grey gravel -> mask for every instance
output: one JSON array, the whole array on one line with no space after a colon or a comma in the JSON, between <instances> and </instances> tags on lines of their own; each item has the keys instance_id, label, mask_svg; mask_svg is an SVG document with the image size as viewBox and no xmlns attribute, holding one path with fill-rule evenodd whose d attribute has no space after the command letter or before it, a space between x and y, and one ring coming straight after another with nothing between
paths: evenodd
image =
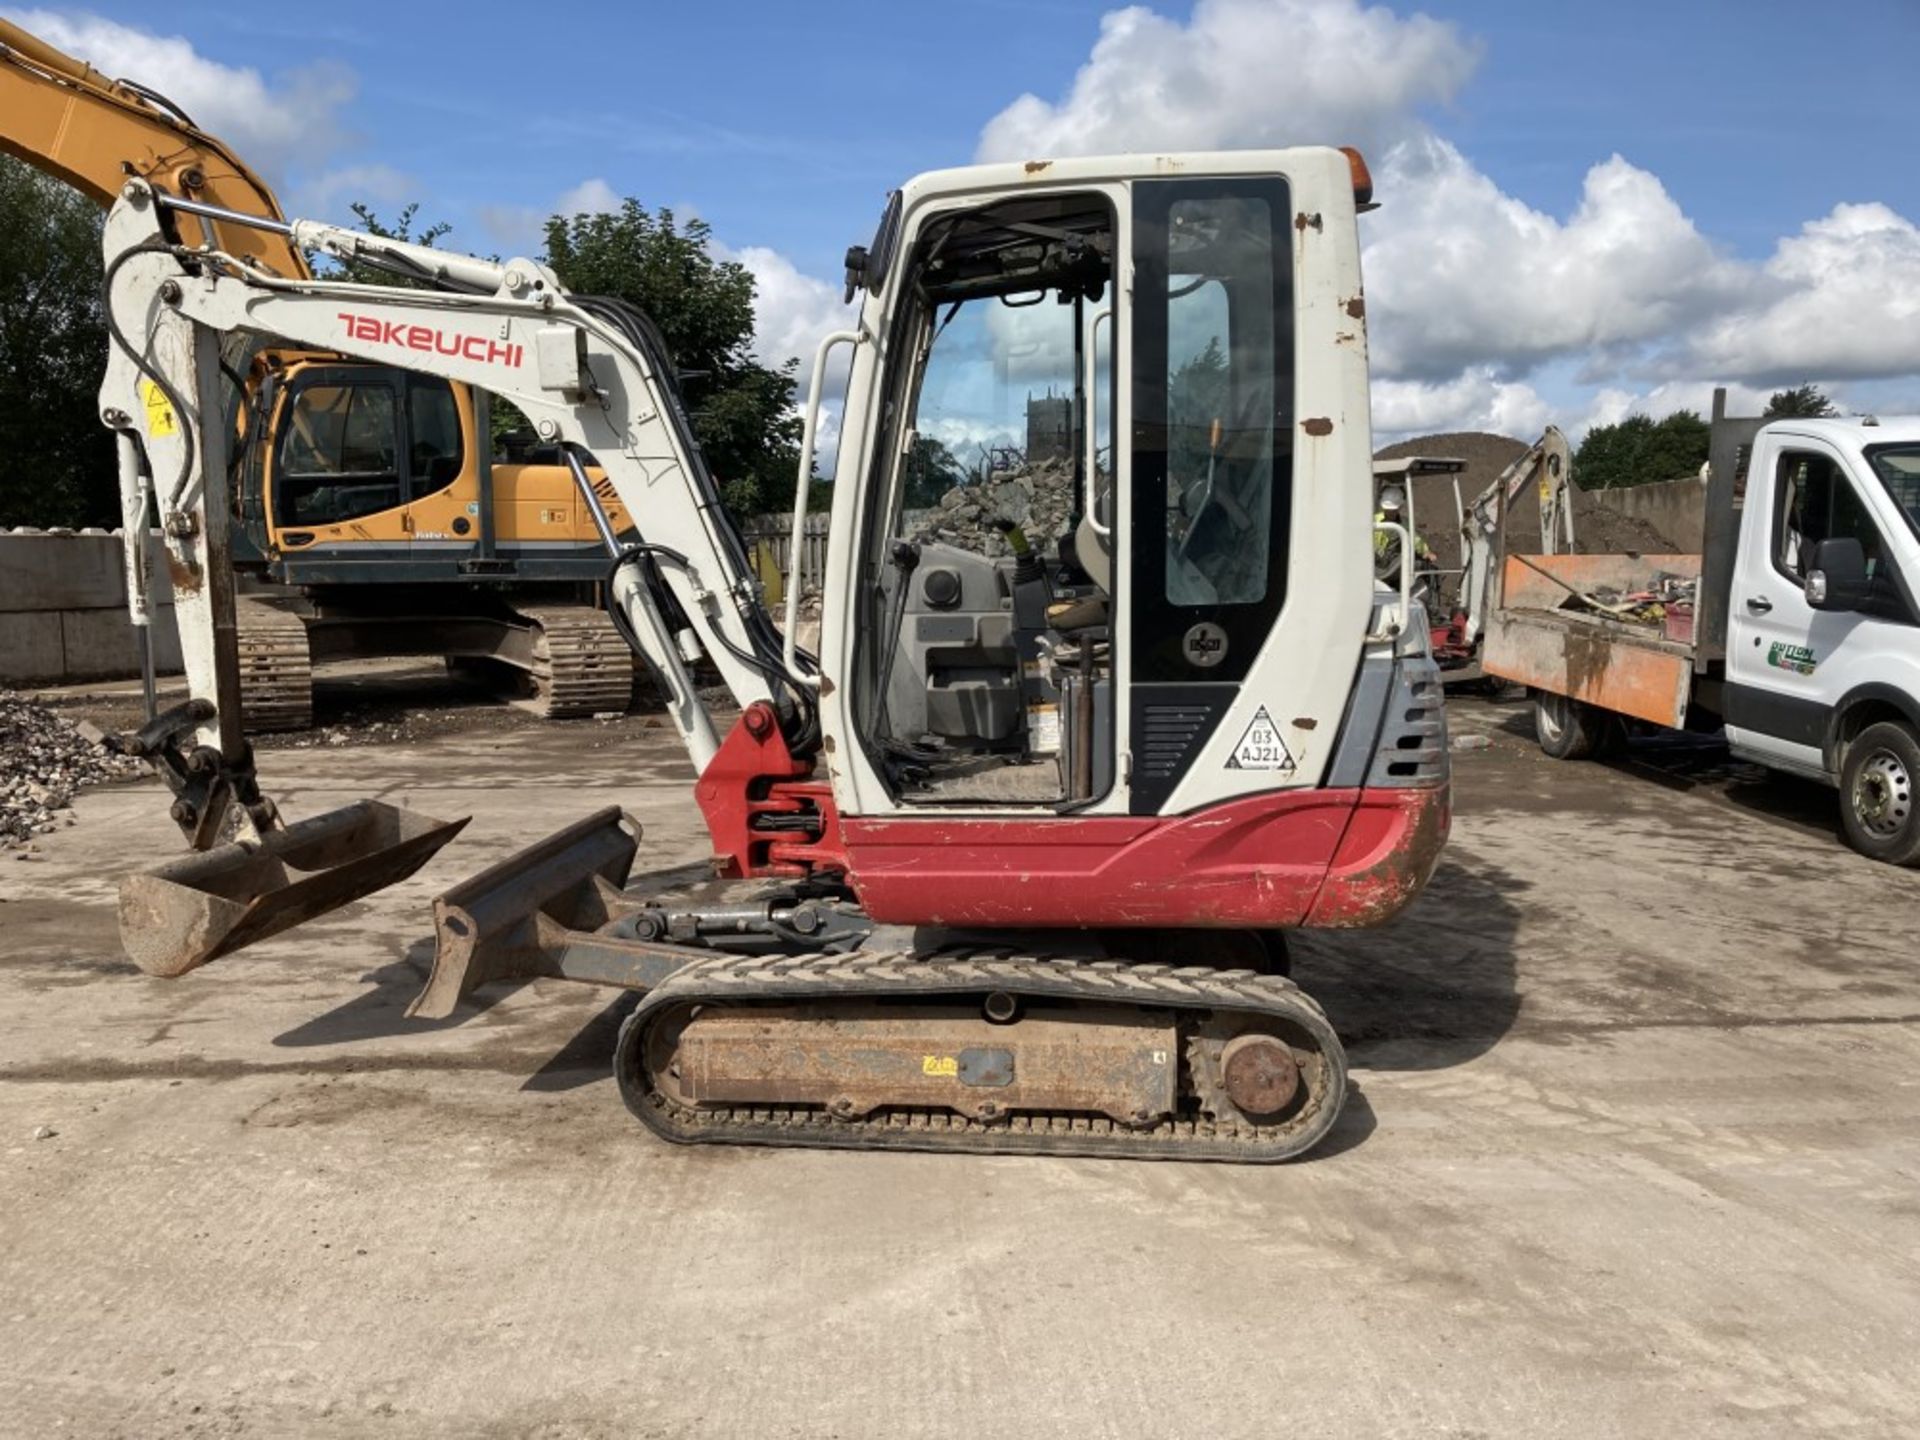
<instances>
[{"instance_id":1,"label":"grey gravel","mask_svg":"<svg viewBox=\"0 0 1920 1440\"><path fill-rule=\"evenodd\" d=\"M136 777L147 769L139 760L111 754L84 736L76 726L47 707L12 691L0 691L0 850L29 846L34 838L71 824L71 816L59 813L69 810L74 793L87 785Z\"/></svg>"}]
</instances>

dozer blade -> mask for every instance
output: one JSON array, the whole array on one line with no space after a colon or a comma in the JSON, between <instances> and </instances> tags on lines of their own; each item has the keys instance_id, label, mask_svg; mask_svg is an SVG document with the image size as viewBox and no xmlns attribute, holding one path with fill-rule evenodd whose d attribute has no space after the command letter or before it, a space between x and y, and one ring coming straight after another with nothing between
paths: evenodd
<instances>
[{"instance_id":1,"label":"dozer blade","mask_svg":"<svg viewBox=\"0 0 1920 1440\"><path fill-rule=\"evenodd\" d=\"M493 980L560 974L560 938L570 931L589 930L609 919L608 902L626 881L638 849L640 825L618 807L607 807L483 870L437 897L434 903L437 945L430 982L408 1008L408 1016L438 1019L451 1015L461 997Z\"/></svg>"},{"instance_id":2,"label":"dozer blade","mask_svg":"<svg viewBox=\"0 0 1920 1440\"><path fill-rule=\"evenodd\" d=\"M469 822L464 819L446 822L377 801L362 801L290 825L256 840L231 843L126 877L120 886L120 927L125 952L145 973L176 977L213 959L317 917L411 876Z\"/></svg>"}]
</instances>

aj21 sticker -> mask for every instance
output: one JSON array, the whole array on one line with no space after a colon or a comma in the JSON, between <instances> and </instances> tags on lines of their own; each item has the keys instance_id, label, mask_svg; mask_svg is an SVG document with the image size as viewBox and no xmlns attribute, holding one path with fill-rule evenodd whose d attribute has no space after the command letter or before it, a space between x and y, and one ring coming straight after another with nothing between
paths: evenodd
<instances>
[{"instance_id":1,"label":"aj21 sticker","mask_svg":"<svg viewBox=\"0 0 1920 1440\"><path fill-rule=\"evenodd\" d=\"M1294 758L1266 708L1261 706L1228 760L1226 768L1234 769L1291 772L1296 768Z\"/></svg>"}]
</instances>

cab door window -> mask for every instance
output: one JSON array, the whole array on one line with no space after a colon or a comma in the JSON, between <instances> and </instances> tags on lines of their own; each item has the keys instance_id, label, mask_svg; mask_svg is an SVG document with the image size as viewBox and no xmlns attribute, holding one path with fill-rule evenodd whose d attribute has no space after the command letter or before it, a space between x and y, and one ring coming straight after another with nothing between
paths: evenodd
<instances>
[{"instance_id":1,"label":"cab door window","mask_svg":"<svg viewBox=\"0 0 1920 1440\"><path fill-rule=\"evenodd\" d=\"M1916 537L1920 537L1920 445L1902 444L1871 447L1865 453L1883 487L1893 500Z\"/></svg>"},{"instance_id":2,"label":"cab door window","mask_svg":"<svg viewBox=\"0 0 1920 1440\"><path fill-rule=\"evenodd\" d=\"M275 471L275 519L280 525L334 525L400 506L405 501L399 458L399 409L396 384L384 376L370 381L317 379L296 389L288 402L280 434Z\"/></svg>"},{"instance_id":3,"label":"cab door window","mask_svg":"<svg viewBox=\"0 0 1920 1440\"><path fill-rule=\"evenodd\" d=\"M444 380L409 376L407 392L410 497L416 499L446 488L459 478L464 460L459 408L450 385Z\"/></svg>"},{"instance_id":4,"label":"cab door window","mask_svg":"<svg viewBox=\"0 0 1920 1440\"><path fill-rule=\"evenodd\" d=\"M1278 614L1286 595L1292 486L1293 324L1289 191L1284 179L1268 178L1145 182L1135 187L1133 376L1134 652L1137 679L1150 682L1240 681ZM1203 649L1188 648L1195 636L1212 640Z\"/></svg>"},{"instance_id":5,"label":"cab door window","mask_svg":"<svg viewBox=\"0 0 1920 1440\"><path fill-rule=\"evenodd\" d=\"M1775 569L1798 584L1804 584L1808 559L1815 544L1826 539L1853 538L1861 543L1871 584L1862 612L1886 619L1909 620L1910 612L1883 539L1846 468L1834 458L1819 452L1788 450L1778 461L1772 544Z\"/></svg>"},{"instance_id":6,"label":"cab door window","mask_svg":"<svg viewBox=\"0 0 1920 1440\"><path fill-rule=\"evenodd\" d=\"M1787 451L1779 461L1774 549L1776 566L1795 581L1804 581L1806 560L1814 544L1824 539L1855 538L1862 543L1870 576L1879 570L1883 554L1879 534L1841 465L1831 457L1815 452Z\"/></svg>"}]
</instances>

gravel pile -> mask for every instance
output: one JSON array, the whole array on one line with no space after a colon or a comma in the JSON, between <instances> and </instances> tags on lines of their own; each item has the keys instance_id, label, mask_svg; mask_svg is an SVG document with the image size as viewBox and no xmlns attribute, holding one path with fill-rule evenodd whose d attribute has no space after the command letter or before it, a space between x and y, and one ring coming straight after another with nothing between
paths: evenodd
<instances>
[{"instance_id":1,"label":"gravel pile","mask_svg":"<svg viewBox=\"0 0 1920 1440\"><path fill-rule=\"evenodd\" d=\"M994 470L984 483L971 483L951 488L910 538L920 542L938 541L996 558L1011 554L1003 533L993 523L1002 518L1021 526L1035 552L1051 556L1068 528L1075 504L1072 462L1059 460L1026 465L1016 470Z\"/></svg>"},{"instance_id":2,"label":"gravel pile","mask_svg":"<svg viewBox=\"0 0 1920 1440\"><path fill-rule=\"evenodd\" d=\"M0 691L0 849L14 849L73 821L68 812L74 792L89 784L140 776L147 770L143 762L128 757L111 755L86 739L70 721L14 692Z\"/></svg>"}]
</instances>

